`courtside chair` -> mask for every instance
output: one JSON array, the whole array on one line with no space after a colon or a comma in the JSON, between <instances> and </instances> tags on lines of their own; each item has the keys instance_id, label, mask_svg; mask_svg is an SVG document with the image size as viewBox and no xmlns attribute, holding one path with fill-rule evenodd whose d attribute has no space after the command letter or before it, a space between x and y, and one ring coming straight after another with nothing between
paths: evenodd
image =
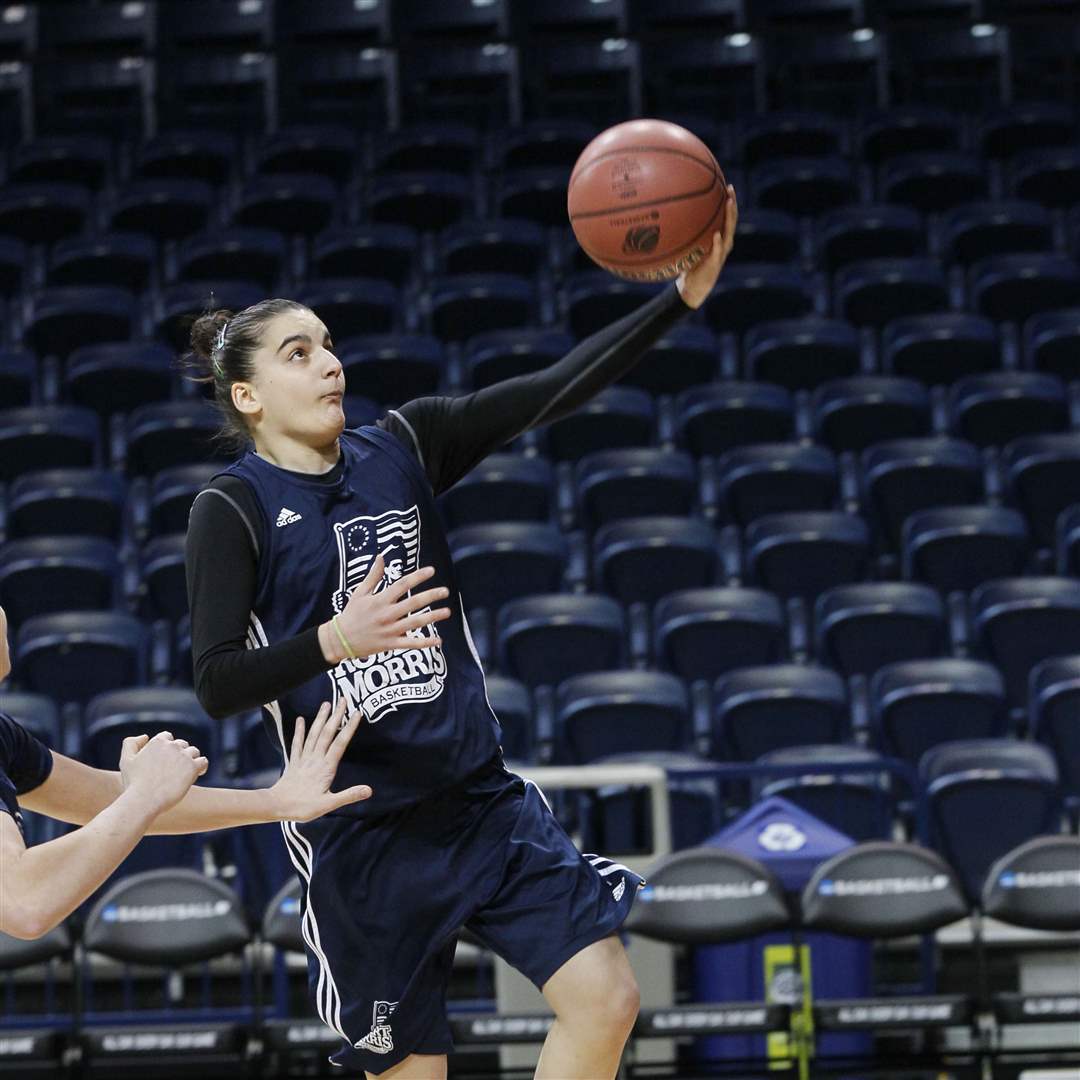
<instances>
[{"instance_id":1,"label":"courtside chair","mask_svg":"<svg viewBox=\"0 0 1080 1080\"><path fill-rule=\"evenodd\" d=\"M288 262L288 251L285 239L280 233L264 228L229 227L197 234L187 238L178 245L172 271L175 280L188 282L223 279L254 280L269 291L274 288Z\"/></svg>"},{"instance_id":2,"label":"courtside chair","mask_svg":"<svg viewBox=\"0 0 1080 1080\"><path fill-rule=\"evenodd\" d=\"M238 160L238 152L235 138L231 133L209 129L192 129L188 128L159 133L155 137L133 147L131 153L131 170L134 177L148 179L186 179L204 182L217 186L223 183L232 172Z\"/></svg>"},{"instance_id":3,"label":"courtside chair","mask_svg":"<svg viewBox=\"0 0 1080 1080\"><path fill-rule=\"evenodd\" d=\"M845 204L859 202L859 191L857 179L851 165L843 157L823 155L819 157L797 156L765 160L750 169L750 185L756 204L763 208L783 210L801 217L816 217Z\"/></svg>"},{"instance_id":4,"label":"courtside chair","mask_svg":"<svg viewBox=\"0 0 1080 1080\"><path fill-rule=\"evenodd\" d=\"M20 474L54 468L89 467L101 464L101 428L99 419L91 410L76 406L36 405L0 411L0 479L7 481Z\"/></svg>"},{"instance_id":5,"label":"courtside chair","mask_svg":"<svg viewBox=\"0 0 1080 1080\"><path fill-rule=\"evenodd\" d=\"M926 249L925 229L922 215L909 207L882 203L839 207L821 216L815 224L816 250L823 269L833 272L850 263L870 259L912 257L922 255Z\"/></svg>"},{"instance_id":6,"label":"courtside chair","mask_svg":"<svg viewBox=\"0 0 1080 1080\"><path fill-rule=\"evenodd\" d=\"M235 226L270 229L288 235L314 236L329 225L339 207L339 190L332 180L317 173L291 173L252 176L244 182L232 207L231 224Z\"/></svg>"},{"instance_id":7,"label":"courtside chair","mask_svg":"<svg viewBox=\"0 0 1080 1080\"><path fill-rule=\"evenodd\" d=\"M166 401L171 397L174 385L175 356L166 346L154 343L117 341L79 346L70 353L64 366L63 386L66 398L73 403L91 408L101 415L128 412L140 405Z\"/></svg>"},{"instance_id":8,"label":"courtside chair","mask_svg":"<svg viewBox=\"0 0 1080 1080\"><path fill-rule=\"evenodd\" d=\"M555 461L575 461L589 453L601 450L648 445L654 442L656 419L656 402L646 391L633 387L616 385L605 388L574 412L548 424L542 435L550 457Z\"/></svg>"},{"instance_id":9,"label":"courtside chair","mask_svg":"<svg viewBox=\"0 0 1080 1080\"><path fill-rule=\"evenodd\" d=\"M593 451L579 460L575 465L574 482L580 522L588 531L614 520L652 515L680 516L691 514L697 503L697 477L693 459L687 453L646 447Z\"/></svg>"},{"instance_id":10,"label":"courtside chair","mask_svg":"<svg viewBox=\"0 0 1080 1080\"><path fill-rule=\"evenodd\" d=\"M928 749L953 740L998 738L1007 734L1008 717L1004 681L997 667L982 661L950 658L933 658L897 662L886 665L876 672L870 684L871 723L875 742L885 754L915 766Z\"/></svg>"},{"instance_id":11,"label":"courtside chair","mask_svg":"<svg viewBox=\"0 0 1080 1080\"><path fill-rule=\"evenodd\" d=\"M1002 466L1011 500L1025 515L1036 540L1041 546L1050 547L1054 541L1055 524L1061 511L1080 500L1080 473L1076 470L1080 459L1080 435L1069 432L1028 436L1011 442L1002 450Z\"/></svg>"},{"instance_id":12,"label":"courtside chair","mask_svg":"<svg viewBox=\"0 0 1080 1080\"><path fill-rule=\"evenodd\" d=\"M131 180L109 200L107 213L108 227L115 231L147 234L160 241L179 239L192 234L207 226L217 200L213 188L206 182L190 178L180 179L166 176Z\"/></svg>"},{"instance_id":13,"label":"courtside chair","mask_svg":"<svg viewBox=\"0 0 1080 1080\"><path fill-rule=\"evenodd\" d=\"M1080 307L1074 307L1063 310L1038 314L1029 319L1024 325L1023 342L1023 353L1026 366L1031 369L1054 375L1066 382L1075 381L1080 375Z\"/></svg>"},{"instance_id":14,"label":"courtside chair","mask_svg":"<svg viewBox=\"0 0 1080 1080\"><path fill-rule=\"evenodd\" d=\"M816 387L833 379L856 375L860 369L860 342L857 330L845 321L812 316L763 322L752 327L746 332L743 343L743 358L746 378L774 384L793 392Z\"/></svg>"},{"instance_id":15,"label":"courtside chair","mask_svg":"<svg viewBox=\"0 0 1080 1080\"><path fill-rule=\"evenodd\" d=\"M855 140L861 159L873 165L892 157L928 151L958 150L961 137L961 119L949 110L931 105L908 103L885 109L873 110L862 115L857 122Z\"/></svg>"},{"instance_id":16,"label":"courtside chair","mask_svg":"<svg viewBox=\"0 0 1080 1080\"><path fill-rule=\"evenodd\" d=\"M315 311L339 341L362 334L387 333L395 329L401 306L401 298L397 289L387 281L365 278L324 278L301 287L294 293L298 302Z\"/></svg>"},{"instance_id":17,"label":"courtside chair","mask_svg":"<svg viewBox=\"0 0 1080 1080\"><path fill-rule=\"evenodd\" d=\"M934 259L913 257L909 258L879 258L862 260L845 265L834 275L833 294L835 314L860 327L881 327L893 319L945 310L949 305L948 284L939 263Z\"/></svg>"},{"instance_id":18,"label":"courtside chair","mask_svg":"<svg viewBox=\"0 0 1080 1080\"><path fill-rule=\"evenodd\" d=\"M963 377L995 370L1001 366L1001 346L997 328L989 318L964 312L940 311L902 317L889 321L882 329L881 363L883 372L893 375L916 379L928 386L948 385Z\"/></svg>"},{"instance_id":19,"label":"courtside chair","mask_svg":"<svg viewBox=\"0 0 1080 1080\"><path fill-rule=\"evenodd\" d=\"M0 190L0 234L20 240L28 244L51 244L66 236L71 236L81 231L89 216L91 203L89 192L80 185L62 182L7 184Z\"/></svg>"},{"instance_id":20,"label":"courtside chair","mask_svg":"<svg viewBox=\"0 0 1080 1080\"><path fill-rule=\"evenodd\" d=\"M981 259L1006 254L1042 252L1053 250L1053 223L1050 213L1037 203L1020 200L978 201L956 207L944 216L941 226L941 246L948 262L970 264Z\"/></svg>"},{"instance_id":21,"label":"courtside chair","mask_svg":"<svg viewBox=\"0 0 1080 1080\"><path fill-rule=\"evenodd\" d=\"M534 372L547 367L558 360L573 348L574 340L569 334L559 331L530 328L515 328L506 330L489 331L470 337L466 343L464 361L468 374L469 385L474 389L479 389L504 379Z\"/></svg>"},{"instance_id":22,"label":"courtside chair","mask_svg":"<svg viewBox=\"0 0 1080 1080\"><path fill-rule=\"evenodd\" d=\"M741 334L758 324L780 319L796 318L810 313L815 305L810 283L800 271L785 264L761 263L743 263L734 265L721 276L703 307L707 321L716 332Z\"/></svg>"},{"instance_id":23,"label":"courtside chair","mask_svg":"<svg viewBox=\"0 0 1080 1080\"><path fill-rule=\"evenodd\" d=\"M1061 146L1020 152L1011 160L1009 170L1012 192L1017 197L1036 201L1049 208L1070 207L1080 203L1080 150L1073 146Z\"/></svg>"},{"instance_id":24,"label":"courtside chair","mask_svg":"<svg viewBox=\"0 0 1080 1080\"><path fill-rule=\"evenodd\" d=\"M1070 107L1060 102L1040 101L1025 101L992 109L981 117L976 126L975 143L984 156L992 158L1007 158L1025 150L1050 146L1067 146L1074 142L1077 135L1076 120Z\"/></svg>"},{"instance_id":25,"label":"courtside chair","mask_svg":"<svg viewBox=\"0 0 1080 1080\"><path fill-rule=\"evenodd\" d=\"M13 481L8 489L6 515L7 539L22 537L74 535L99 537L114 541L120 540L123 525L127 492L123 477L112 471L83 468L70 469L51 469L24 474Z\"/></svg>"},{"instance_id":26,"label":"courtside chair","mask_svg":"<svg viewBox=\"0 0 1080 1080\"><path fill-rule=\"evenodd\" d=\"M953 151L925 151L895 156L884 162L878 170L878 195L884 201L906 205L923 213L942 213L958 205L987 197L988 191L986 174L979 160L970 154Z\"/></svg>"},{"instance_id":27,"label":"courtside chair","mask_svg":"<svg viewBox=\"0 0 1080 1080\"><path fill-rule=\"evenodd\" d=\"M256 172L269 175L292 172L296 161L303 161L305 170L323 175L338 185L344 185L351 178L358 153L358 142L356 133L346 126L322 124L289 125L263 137L253 155L253 165Z\"/></svg>"},{"instance_id":28,"label":"courtside chair","mask_svg":"<svg viewBox=\"0 0 1080 1080\"><path fill-rule=\"evenodd\" d=\"M366 334L341 341L336 346L336 353L342 366L349 393L362 395L377 402L397 406L405 402L435 392L444 376L446 360L442 345L432 336L421 334Z\"/></svg>"},{"instance_id":29,"label":"courtside chair","mask_svg":"<svg viewBox=\"0 0 1080 1080\"><path fill-rule=\"evenodd\" d=\"M828 510L833 508L838 492L838 471L835 456L823 447L784 443L767 443L733 448L715 460L715 471L719 501L728 520L743 526L766 514L808 510Z\"/></svg>"},{"instance_id":30,"label":"courtside chair","mask_svg":"<svg viewBox=\"0 0 1080 1080\"><path fill-rule=\"evenodd\" d=\"M1062 788L1075 806L1080 800L1080 711L1077 707L1080 693L1080 655L1052 657L1035 665L1030 675L1028 713L1030 733L1035 740L1051 749L1057 762Z\"/></svg>"},{"instance_id":31,"label":"courtside chair","mask_svg":"<svg viewBox=\"0 0 1080 1080\"><path fill-rule=\"evenodd\" d=\"M475 214L476 200L472 181L455 173L430 171L388 173L372 178L366 203L368 218L375 223L406 225L420 232L432 232Z\"/></svg>"},{"instance_id":32,"label":"courtside chair","mask_svg":"<svg viewBox=\"0 0 1080 1080\"><path fill-rule=\"evenodd\" d=\"M384 280L400 288L412 278L419 259L419 241L416 231L408 226L385 224L365 224L330 229L316 236L312 242L308 268L309 277L360 277Z\"/></svg>"},{"instance_id":33,"label":"courtside chair","mask_svg":"<svg viewBox=\"0 0 1080 1080\"><path fill-rule=\"evenodd\" d=\"M137 293L146 289L151 282L157 260L157 244L153 238L142 234L113 232L86 236L70 237L57 242L50 251L46 279L49 286L113 286Z\"/></svg>"},{"instance_id":34,"label":"courtside chair","mask_svg":"<svg viewBox=\"0 0 1080 1080\"><path fill-rule=\"evenodd\" d=\"M548 522L552 519L556 504L556 477L551 465L546 459L507 452L496 452L485 458L441 496L439 504L447 525L451 528L491 521L525 521Z\"/></svg>"},{"instance_id":35,"label":"courtside chair","mask_svg":"<svg viewBox=\"0 0 1080 1080\"><path fill-rule=\"evenodd\" d=\"M883 441L917 437L929 434L931 422L930 401L926 388L919 382L894 376L861 375L831 381L818 387L811 402L815 432L818 440L836 452L865 450L869 445Z\"/></svg>"},{"instance_id":36,"label":"courtside chair","mask_svg":"<svg viewBox=\"0 0 1080 1080\"><path fill-rule=\"evenodd\" d=\"M760 443L782 443L793 436L795 425L795 407L791 393L782 387L763 382L725 381L691 388L681 393L675 403L677 432L680 442L696 457L717 456L737 446Z\"/></svg>"},{"instance_id":37,"label":"courtside chair","mask_svg":"<svg viewBox=\"0 0 1080 1080\"><path fill-rule=\"evenodd\" d=\"M683 324L669 329L619 381L621 385L631 386L645 390L655 397L666 395L677 395L693 387L713 382L717 374L720 349L716 336L704 326Z\"/></svg>"},{"instance_id":38,"label":"courtside chair","mask_svg":"<svg viewBox=\"0 0 1080 1080\"><path fill-rule=\"evenodd\" d=\"M108 610L118 598L120 563L116 546L110 540L81 536L50 536L8 541L0 551L0 596L9 619L17 627L33 616L73 610Z\"/></svg>"},{"instance_id":39,"label":"courtside chair","mask_svg":"<svg viewBox=\"0 0 1080 1080\"><path fill-rule=\"evenodd\" d=\"M111 286L55 286L33 291L25 297L23 339L39 356L54 356L65 359L78 347L92 344L127 340L131 335L136 315L135 299L127 290Z\"/></svg>"}]
</instances>

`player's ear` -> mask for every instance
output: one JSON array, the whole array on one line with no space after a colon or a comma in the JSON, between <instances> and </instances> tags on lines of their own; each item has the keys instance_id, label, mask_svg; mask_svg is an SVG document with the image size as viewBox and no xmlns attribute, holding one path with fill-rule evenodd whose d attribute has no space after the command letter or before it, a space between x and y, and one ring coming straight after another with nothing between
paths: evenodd
<instances>
[{"instance_id":1,"label":"player's ear","mask_svg":"<svg viewBox=\"0 0 1080 1080\"><path fill-rule=\"evenodd\" d=\"M237 411L244 415L257 415L261 410L261 404L258 398L258 393L254 384L249 382L234 382L230 389L232 401Z\"/></svg>"}]
</instances>

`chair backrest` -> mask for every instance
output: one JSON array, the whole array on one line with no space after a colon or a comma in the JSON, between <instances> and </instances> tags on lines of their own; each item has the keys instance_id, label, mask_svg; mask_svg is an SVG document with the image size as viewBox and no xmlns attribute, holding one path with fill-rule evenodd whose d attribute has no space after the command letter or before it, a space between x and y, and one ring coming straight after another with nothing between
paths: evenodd
<instances>
[{"instance_id":1,"label":"chair backrest","mask_svg":"<svg viewBox=\"0 0 1080 1080\"><path fill-rule=\"evenodd\" d=\"M260 935L262 940L283 951L303 953L305 947L302 926L302 899L301 886L298 879L294 878L286 882L269 901L262 919Z\"/></svg>"},{"instance_id":2,"label":"chair backrest","mask_svg":"<svg viewBox=\"0 0 1080 1080\"><path fill-rule=\"evenodd\" d=\"M1007 853L989 869L982 892L982 909L984 914L1011 924L1032 929L1071 931L1080 930L1080 837L1072 835L1035 837Z\"/></svg>"},{"instance_id":3,"label":"chair backrest","mask_svg":"<svg viewBox=\"0 0 1080 1080\"><path fill-rule=\"evenodd\" d=\"M668 856L646 872L647 883L641 890L626 927L631 933L671 943L712 944L747 938L788 927L791 918L781 884L771 872L758 861L736 853L712 847L687 849Z\"/></svg>"}]
</instances>

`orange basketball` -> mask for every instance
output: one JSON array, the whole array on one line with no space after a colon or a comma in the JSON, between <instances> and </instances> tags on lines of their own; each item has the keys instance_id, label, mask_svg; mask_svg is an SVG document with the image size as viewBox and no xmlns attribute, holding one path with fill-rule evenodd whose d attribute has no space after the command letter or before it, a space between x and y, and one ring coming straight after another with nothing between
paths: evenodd
<instances>
[{"instance_id":1,"label":"orange basketball","mask_svg":"<svg viewBox=\"0 0 1080 1080\"><path fill-rule=\"evenodd\" d=\"M706 145L687 129L665 121L644 118L612 126L591 141L578 158L571 175L568 190L568 213L575 235L585 252L603 268L623 278L650 281L671 279L700 262L711 250L712 234L722 226L727 184L719 166Z\"/></svg>"}]
</instances>

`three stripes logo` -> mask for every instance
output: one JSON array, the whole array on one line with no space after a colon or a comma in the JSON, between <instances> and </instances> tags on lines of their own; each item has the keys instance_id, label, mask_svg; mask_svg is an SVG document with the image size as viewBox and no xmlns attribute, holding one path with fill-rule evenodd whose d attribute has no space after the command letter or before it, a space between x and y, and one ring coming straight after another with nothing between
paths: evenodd
<instances>
[{"instance_id":1,"label":"three stripes logo","mask_svg":"<svg viewBox=\"0 0 1080 1080\"><path fill-rule=\"evenodd\" d=\"M302 515L286 507L282 507L278 515L276 522L276 526L280 528L298 521L302 520Z\"/></svg>"}]
</instances>

